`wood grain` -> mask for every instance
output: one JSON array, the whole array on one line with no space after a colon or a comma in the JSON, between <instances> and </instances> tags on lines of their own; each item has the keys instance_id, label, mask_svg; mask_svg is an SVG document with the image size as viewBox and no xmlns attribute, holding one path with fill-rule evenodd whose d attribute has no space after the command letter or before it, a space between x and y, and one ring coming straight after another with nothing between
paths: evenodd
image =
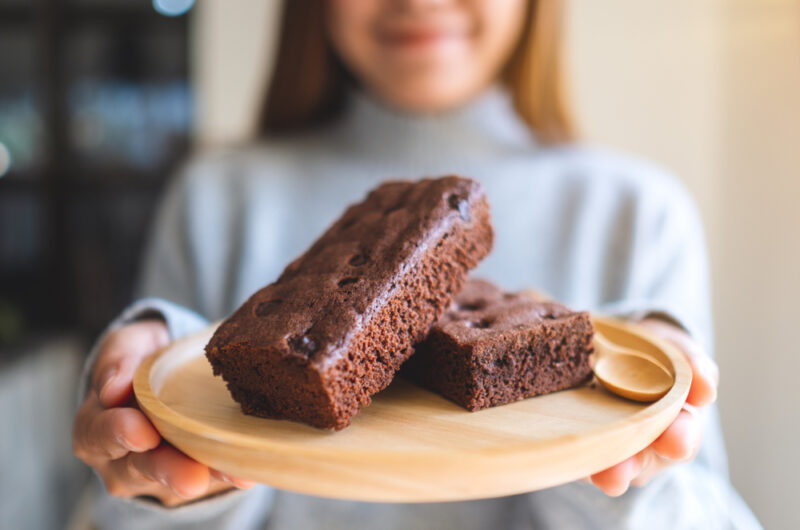
<instances>
[{"instance_id":1,"label":"wood grain","mask_svg":"<svg viewBox=\"0 0 800 530\"><path fill-rule=\"evenodd\" d=\"M594 384L472 413L434 394L398 378L357 415L351 426L337 433L318 430L298 423L245 416L230 396L221 379L214 376L202 352L215 327L180 340L146 359L135 374L134 388L139 404L165 439L195 459L221 471L296 492L327 497L380 502L428 502L487 498L526 492L570 482L611 466L645 448L672 422L684 402L691 382L691 369L680 352L633 325L596 316L595 325L610 341L655 355L674 371L675 385L660 401L646 405L619 398Z\"/></svg>"}]
</instances>

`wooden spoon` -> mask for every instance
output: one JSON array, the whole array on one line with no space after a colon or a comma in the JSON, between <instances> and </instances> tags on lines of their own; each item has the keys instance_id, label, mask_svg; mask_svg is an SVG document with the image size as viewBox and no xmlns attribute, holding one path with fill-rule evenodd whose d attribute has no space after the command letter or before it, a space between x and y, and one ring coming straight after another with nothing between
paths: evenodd
<instances>
[{"instance_id":1,"label":"wooden spoon","mask_svg":"<svg viewBox=\"0 0 800 530\"><path fill-rule=\"evenodd\" d=\"M603 386L611 392L622 397L641 402L654 402L664 396L674 385L674 374L659 360L647 354L618 345L610 341L598 331L595 330L594 339L595 352L591 361L594 374ZM543 292L528 288L520 292L537 302L545 302L551 300L550 296Z\"/></svg>"},{"instance_id":2,"label":"wooden spoon","mask_svg":"<svg viewBox=\"0 0 800 530\"><path fill-rule=\"evenodd\" d=\"M642 402L653 402L664 396L670 389L674 382L673 374L659 361L648 355L613 343L596 331L594 337L595 354L592 362L594 374L604 387L613 393L632 400Z\"/></svg>"}]
</instances>

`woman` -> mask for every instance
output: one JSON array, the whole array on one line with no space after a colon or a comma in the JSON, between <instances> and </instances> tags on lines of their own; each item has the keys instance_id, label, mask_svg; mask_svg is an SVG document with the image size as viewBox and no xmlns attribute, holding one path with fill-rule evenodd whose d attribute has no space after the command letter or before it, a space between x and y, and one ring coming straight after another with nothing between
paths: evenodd
<instances>
[{"instance_id":1,"label":"woman","mask_svg":"<svg viewBox=\"0 0 800 530\"><path fill-rule=\"evenodd\" d=\"M706 255L699 218L686 192L669 176L645 163L572 145L573 130L561 80L560 42L562 5L554 0L293 0L286 5L278 59L262 119L263 140L247 147L200 157L188 165L165 195L146 256L140 291L143 297L111 325L87 363L88 382L75 423L74 452L97 471L107 490L98 495L96 519L99 526L244 528L264 524L269 528L351 527L388 528L646 527L719 527L753 522L725 478L724 452L711 404L716 398L717 368L707 353L711 341ZM162 345L231 312L250 294L273 279L349 204L385 178L460 173L482 180L492 203L497 245L477 272L511 289L534 285L570 305L637 320L682 349L692 364L694 379L685 409L665 432L646 450L582 482L521 496L464 503L417 505L381 505L317 499L273 490L210 470L170 447L131 402L131 376L140 359Z\"/></svg>"}]
</instances>

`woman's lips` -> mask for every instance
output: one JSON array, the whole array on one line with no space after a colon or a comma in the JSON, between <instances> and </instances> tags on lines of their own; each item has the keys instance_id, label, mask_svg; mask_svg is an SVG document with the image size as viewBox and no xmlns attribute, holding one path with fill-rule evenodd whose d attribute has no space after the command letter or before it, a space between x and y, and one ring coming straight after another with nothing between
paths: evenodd
<instances>
[{"instance_id":1,"label":"woman's lips","mask_svg":"<svg viewBox=\"0 0 800 530\"><path fill-rule=\"evenodd\" d=\"M420 30L409 30L383 33L380 38L385 44L404 47L415 47L428 46L455 40L466 39L467 35L465 31L446 29L422 29Z\"/></svg>"},{"instance_id":2,"label":"woman's lips","mask_svg":"<svg viewBox=\"0 0 800 530\"><path fill-rule=\"evenodd\" d=\"M469 37L469 30L462 24L448 24L446 25L414 25L379 28L378 39L383 44L399 50L409 50L433 48L450 45L467 41Z\"/></svg>"}]
</instances>

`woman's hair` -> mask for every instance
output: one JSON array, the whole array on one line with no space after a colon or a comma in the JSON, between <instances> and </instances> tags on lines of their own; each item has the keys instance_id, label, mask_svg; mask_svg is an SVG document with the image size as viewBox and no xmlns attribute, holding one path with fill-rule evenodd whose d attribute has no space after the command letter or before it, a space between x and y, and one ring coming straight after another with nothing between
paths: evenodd
<instances>
[{"instance_id":1,"label":"woman's hair","mask_svg":"<svg viewBox=\"0 0 800 530\"><path fill-rule=\"evenodd\" d=\"M353 82L351 76L339 60L326 37L323 0L286 0L283 9L283 17L276 61L270 84L264 100L257 133L273 135L308 128L336 117L344 109L349 84ZM515 109L542 143L557 143L572 140L575 135L570 110L566 99L562 55L563 17L563 0L530 0L525 28L516 49L501 74L501 79L509 89Z\"/></svg>"}]
</instances>

